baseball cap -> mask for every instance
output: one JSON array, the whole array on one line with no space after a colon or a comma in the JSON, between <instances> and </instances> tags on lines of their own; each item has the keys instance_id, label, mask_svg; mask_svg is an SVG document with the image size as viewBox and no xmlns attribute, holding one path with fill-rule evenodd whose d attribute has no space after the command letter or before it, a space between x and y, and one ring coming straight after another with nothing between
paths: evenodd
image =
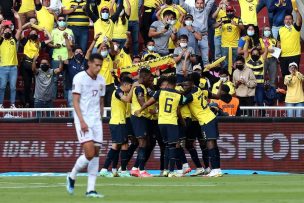
<instances>
[{"instance_id":1,"label":"baseball cap","mask_svg":"<svg viewBox=\"0 0 304 203\"><path fill-rule=\"evenodd\" d=\"M201 68L200 64L198 64L193 67L193 71L198 70L202 70L202 66Z\"/></svg>"},{"instance_id":2,"label":"baseball cap","mask_svg":"<svg viewBox=\"0 0 304 203\"><path fill-rule=\"evenodd\" d=\"M233 6L228 5L226 8L226 11L233 11L234 13L234 9Z\"/></svg>"},{"instance_id":3,"label":"baseball cap","mask_svg":"<svg viewBox=\"0 0 304 203\"><path fill-rule=\"evenodd\" d=\"M193 16L192 15L188 13L185 17L184 19L186 19L191 18L193 21Z\"/></svg>"},{"instance_id":4,"label":"baseball cap","mask_svg":"<svg viewBox=\"0 0 304 203\"><path fill-rule=\"evenodd\" d=\"M105 6L105 7L102 8L101 11L102 12L106 11L109 12L109 8Z\"/></svg>"},{"instance_id":5,"label":"baseball cap","mask_svg":"<svg viewBox=\"0 0 304 203\"><path fill-rule=\"evenodd\" d=\"M298 68L298 67L297 63L293 62L289 64L289 67L294 66L297 68Z\"/></svg>"}]
</instances>

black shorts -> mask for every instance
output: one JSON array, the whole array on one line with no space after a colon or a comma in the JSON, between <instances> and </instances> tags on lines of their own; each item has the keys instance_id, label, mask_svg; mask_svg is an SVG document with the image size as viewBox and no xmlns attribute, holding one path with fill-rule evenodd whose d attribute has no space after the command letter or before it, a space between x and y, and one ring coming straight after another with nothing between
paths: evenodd
<instances>
[{"instance_id":1,"label":"black shorts","mask_svg":"<svg viewBox=\"0 0 304 203\"><path fill-rule=\"evenodd\" d=\"M219 137L218 123L217 118L214 118L213 120L206 124L202 126L201 127L203 138L207 140L218 139Z\"/></svg>"},{"instance_id":2,"label":"black shorts","mask_svg":"<svg viewBox=\"0 0 304 203\"><path fill-rule=\"evenodd\" d=\"M158 124L158 120L153 120L147 119L147 134L148 136L152 136L155 140L156 139L161 137L159 128Z\"/></svg>"},{"instance_id":3,"label":"black shorts","mask_svg":"<svg viewBox=\"0 0 304 203\"><path fill-rule=\"evenodd\" d=\"M130 136L134 136L134 133L131 121L130 117L128 118L126 118L126 125L127 135Z\"/></svg>"},{"instance_id":4,"label":"black shorts","mask_svg":"<svg viewBox=\"0 0 304 203\"><path fill-rule=\"evenodd\" d=\"M159 126L160 132L163 138L164 143L173 144L178 142L179 140L179 127L178 125L164 124L159 124Z\"/></svg>"},{"instance_id":5,"label":"black shorts","mask_svg":"<svg viewBox=\"0 0 304 203\"><path fill-rule=\"evenodd\" d=\"M191 118L186 118L184 119L185 121L186 126L184 126L181 124L179 124L179 136L180 140L182 140L186 139L187 136L191 134L191 126L192 122Z\"/></svg>"},{"instance_id":6,"label":"black shorts","mask_svg":"<svg viewBox=\"0 0 304 203\"><path fill-rule=\"evenodd\" d=\"M110 130L112 141L113 143L118 144L124 144L128 142L128 138L126 129L126 125L124 124L120 124L116 125L110 124L109 127L110 125Z\"/></svg>"},{"instance_id":7,"label":"black shorts","mask_svg":"<svg viewBox=\"0 0 304 203\"><path fill-rule=\"evenodd\" d=\"M147 118L143 117L137 117L132 115L131 118L131 122L135 137L138 138L144 138L147 134Z\"/></svg>"},{"instance_id":8,"label":"black shorts","mask_svg":"<svg viewBox=\"0 0 304 203\"><path fill-rule=\"evenodd\" d=\"M195 141L196 139L199 140L203 140L202 132L201 127L198 121L191 121L189 132L187 135L186 139L191 141Z\"/></svg>"}]
</instances>

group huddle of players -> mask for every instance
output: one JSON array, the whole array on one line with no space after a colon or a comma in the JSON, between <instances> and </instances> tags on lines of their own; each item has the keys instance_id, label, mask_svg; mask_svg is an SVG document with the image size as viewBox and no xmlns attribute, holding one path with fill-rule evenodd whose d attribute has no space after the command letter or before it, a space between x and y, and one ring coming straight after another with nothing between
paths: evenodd
<instances>
[{"instance_id":1,"label":"group huddle of players","mask_svg":"<svg viewBox=\"0 0 304 203\"><path fill-rule=\"evenodd\" d=\"M196 168L191 174L192 176L205 175L211 177L217 177L222 176L220 165L220 155L217 143L217 138L219 137L218 126L216 116L211 110L208 105L208 98L217 97L206 90L200 89L200 74L195 72L187 76L183 83L177 84L175 75L163 75L156 80L148 68L143 67L139 71L138 76L138 80L134 82L130 73L121 73L119 80L119 84L117 88L113 93L111 103L111 118L109 123L112 142L112 146L108 154L99 175L106 177L149 177L153 176L145 170L145 166L155 146L157 141L160 148L160 176L171 177L181 177L191 172L187 159L185 155L185 150L188 151ZM202 152L202 156L204 167L202 166L195 147L195 140L198 140ZM137 157L131 170L127 171L127 166L137 149ZM120 156L120 169L116 170ZM112 172L108 170L112 162ZM131 143L129 147L129 140Z\"/></svg>"}]
</instances>

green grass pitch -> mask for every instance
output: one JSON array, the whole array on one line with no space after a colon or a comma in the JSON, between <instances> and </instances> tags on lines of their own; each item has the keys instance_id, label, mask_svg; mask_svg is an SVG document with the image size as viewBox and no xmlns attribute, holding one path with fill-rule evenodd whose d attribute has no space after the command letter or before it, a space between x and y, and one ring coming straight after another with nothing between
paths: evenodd
<instances>
[{"instance_id":1,"label":"green grass pitch","mask_svg":"<svg viewBox=\"0 0 304 203\"><path fill-rule=\"evenodd\" d=\"M65 177L0 177L0 203L75 203L98 202L122 202L126 203L137 202L145 203L150 202L179 202L196 203L200 202L243 203L260 203L271 202L275 203L292 202L304 202L304 175L291 175L269 176L263 175L237 176L227 175L221 178L205 178L201 177L173 178L148 178L144 179L136 178L104 178L98 177L97 182L97 191L105 195L105 198L99 199L89 199L84 196L87 179L86 177L78 177L74 195L67 194L65 187Z\"/></svg>"}]
</instances>

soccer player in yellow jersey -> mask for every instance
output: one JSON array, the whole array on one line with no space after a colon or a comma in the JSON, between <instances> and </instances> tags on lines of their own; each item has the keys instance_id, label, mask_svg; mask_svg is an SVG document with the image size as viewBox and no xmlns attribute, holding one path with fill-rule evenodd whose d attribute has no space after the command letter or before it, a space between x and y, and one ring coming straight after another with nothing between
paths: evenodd
<instances>
[{"instance_id":1,"label":"soccer player in yellow jersey","mask_svg":"<svg viewBox=\"0 0 304 203\"><path fill-rule=\"evenodd\" d=\"M175 177L183 175L174 173L174 169L176 162L178 158L178 152L177 148L179 141L179 133L178 118L182 116L180 116L180 111L179 106L182 102L182 95L178 93L175 89L176 83L176 76L169 76L167 79L168 83L167 88L158 91L145 103L143 105L140 109L135 112L136 115L140 114L143 111L148 107L157 101L159 102L159 114L158 123L160 130L162 136L165 143L169 149L169 173L168 177Z\"/></svg>"},{"instance_id":2,"label":"soccer player in yellow jersey","mask_svg":"<svg viewBox=\"0 0 304 203\"><path fill-rule=\"evenodd\" d=\"M216 117L209 107L208 103L204 97L203 92L199 88L194 85L194 79L191 74L190 76L186 78L185 82L183 82L183 87L185 91L185 96L186 98L183 104L188 104L189 107L192 114L198 121L201 127L201 132L202 130L203 137L207 142L208 155L210 162L212 170L208 175L210 177L218 177L223 175L220 168L220 153L217 144L217 140L219 136L217 120Z\"/></svg>"},{"instance_id":3,"label":"soccer player in yellow jersey","mask_svg":"<svg viewBox=\"0 0 304 203\"><path fill-rule=\"evenodd\" d=\"M132 97L131 112L131 121L134 132L134 134L137 139L139 143L138 155L135 163L130 173L132 176L141 177L151 177L151 175L147 173L144 169L146 156L146 147L147 125L147 117L148 115L146 110L136 115L135 112L141 108L147 100L147 89L150 85L152 75L149 69L145 68L141 68L139 71L139 78L138 80L139 86L134 89Z\"/></svg>"},{"instance_id":4,"label":"soccer player in yellow jersey","mask_svg":"<svg viewBox=\"0 0 304 203\"><path fill-rule=\"evenodd\" d=\"M121 152L120 156L121 158L121 172L120 177L130 177L129 173L127 173L126 169L128 158L128 138L126 124L126 113L127 103L131 102L132 92L135 86L132 87L133 80L129 77L125 77L121 79L119 88L113 92L112 96L111 105L111 118L109 123L110 125L110 130L112 141L112 147L108 153L108 154L103 167L100 172L100 176L109 177L118 176L116 168L119 156L119 152ZM108 169L111 163L113 161L112 170L113 173L109 173Z\"/></svg>"}]
</instances>

